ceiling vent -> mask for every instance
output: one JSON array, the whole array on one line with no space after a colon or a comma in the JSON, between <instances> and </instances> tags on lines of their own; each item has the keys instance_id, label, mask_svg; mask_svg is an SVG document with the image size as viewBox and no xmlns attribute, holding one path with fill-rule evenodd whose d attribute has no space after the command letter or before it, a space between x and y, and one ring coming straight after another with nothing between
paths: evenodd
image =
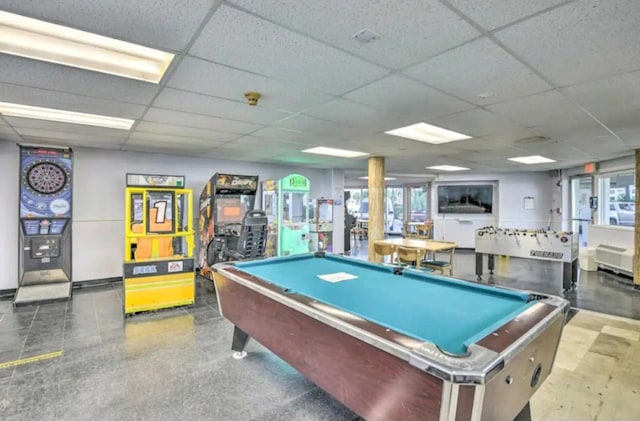
<instances>
[{"instance_id":1,"label":"ceiling vent","mask_svg":"<svg viewBox=\"0 0 640 421\"><path fill-rule=\"evenodd\" d=\"M375 41L379 36L378 34L370 30L365 28L355 33L352 37L353 38L358 41L364 44L370 43Z\"/></svg>"},{"instance_id":2,"label":"ceiling vent","mask_svg":"<svg viewBox=\"0 0 640 421\"><path fill-rule=\"evenodd\" d=\"M514 140L514 144L522 146L529 146L546 144L551 142L551 138L542 136L532 136L534 137L530 137Z\"/></svg>"}]
</instances>

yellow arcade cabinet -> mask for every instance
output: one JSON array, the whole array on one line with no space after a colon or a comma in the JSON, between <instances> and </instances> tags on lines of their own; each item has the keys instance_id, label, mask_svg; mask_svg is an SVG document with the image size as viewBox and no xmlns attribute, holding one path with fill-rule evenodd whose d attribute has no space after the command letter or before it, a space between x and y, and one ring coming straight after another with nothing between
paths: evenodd
<instances>
[{"instance_id":1,"label":"yellow arcade cabinet","mask_svg":"<svg viewBox=\"0 0 640 421\"><path fill-rule=\"evenodd\" d=\"M195 275L193 213L193 195L191 189L185 189L185 176L127 174L127 185L125 197L125 252L123 270L123 308L125 316L136 313L193 304L195 299Z\"/></svg>"}]
</instances>

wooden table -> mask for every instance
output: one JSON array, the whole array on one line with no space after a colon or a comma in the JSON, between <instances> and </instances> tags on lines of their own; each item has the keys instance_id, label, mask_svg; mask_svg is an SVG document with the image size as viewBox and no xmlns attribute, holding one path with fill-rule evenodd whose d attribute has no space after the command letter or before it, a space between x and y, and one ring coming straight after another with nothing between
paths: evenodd
<instances>
[{"instance_id":1,"label":"wooden table","mask_svg":"<svg viewBox=\"0 0 640 421\"><path fill-rule=\"evenodd\" d=\"M446 251L457 248L457 244L452 242L446 242L413 238L394 238L390 239L381 240L374 242L377 244L388 245L394 247L394 249L399 246L411 249L418 249L424 259L429 253L433 253L441 251ZM420 261L417 261L416 264L419 269L420 266ZM395 261L394 255L390 261Z\"/></svg>"},{"instance_id":2,"label":"wooden table","mask_svg":"<svg viewBox=\"0 0 640 421\"><path fill-rule=\"evenodd\" d=\"M427 240L412 238L394 238L392 239L388 239L376 241L379 244L390 245L395 247L399 246L409 248L421 250L425 253L443 251L458 247L456 243L431 240Z\"/></svg>"}]
</instances>

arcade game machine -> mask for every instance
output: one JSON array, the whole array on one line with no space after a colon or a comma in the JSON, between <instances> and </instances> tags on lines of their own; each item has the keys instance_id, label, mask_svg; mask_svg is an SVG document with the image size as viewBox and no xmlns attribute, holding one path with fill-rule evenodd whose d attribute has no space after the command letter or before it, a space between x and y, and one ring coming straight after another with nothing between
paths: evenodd
<instances>
[{"instance_id":1,"label":"arcade game machine","mask_svg":"<svg viewBox=\"0 0 640 421\"><path fill-rule=\"evenodd\" d=\"M199 266L202 275L212 279L210 267L219 261L224 260L224 249L235 248L235 244L229 244L238 240L238 234L242 226L243 219L249 210L253 210L258 183L258 176L222 174L215 173L211 178L201 193L199 205L200 209L199 226L200 231L199 238Z\"/></svg>"},{"instance_id":2,"label":"arcade game machine","mask_svg":"<svg viewBox=\"0 0 640 421\"><path fill-rule=\"evenodd\" d=\"M20 224L19 237L19 287L14 299L14 306L40 304L48 302L69 300L71 296L72 256L71 244L72 192L72 176L73 158L71 149L63 149L20 146L20 199L19 220Z\"/></svg>"},{"instance_id":3,"label":"arcade game machine","mask_svg":"<svg viewBox=\"0 0 640 421\"><path fill-rule=\"evenodd\" d=\"M192 305L195 300L195 264L193 255L194 243L193 216L193 195L191 189L185 189L185 176L127 174L127 186L125 196L125 253L123 269L123 308L125 316L136 313L180 306Z\"/></svg>"},{"instance_id":4,"label":"arcade game machine","mask_svg":"<svg viewBox=\"0 0 640 421\"><path fill-rule=\"evenodd\" d=\"M310 247L310 251L322 251L333 252L333 199L318 198L311 201L309 210L310 228L310 234L309 239Z\"/></svg>"},{"instance_id":5,"label":"arcade game machine","mask_svg":"<svg viewBox=\"0 0 640 421\"><path fill-rule=\"evenodd\" d=\"M277 181L271 180L263 182L263 198L262 205L269 222L269 235L267 241L267 256L285 256L309 252L309 230L307 206L310 187L309 179L301 175L291 174Z\"/></svg>"}]
</instances>

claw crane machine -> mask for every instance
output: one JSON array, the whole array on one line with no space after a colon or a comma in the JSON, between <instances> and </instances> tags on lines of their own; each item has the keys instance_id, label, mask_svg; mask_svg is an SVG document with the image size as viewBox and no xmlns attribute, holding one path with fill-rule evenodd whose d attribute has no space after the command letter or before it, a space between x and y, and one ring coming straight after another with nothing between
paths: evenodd
<instances>
[{"instance_id":1,"label":"claw crane machine","mask_svg":"<svg viewBox=\"0 0 640 421\"><path fill-rule=\"evenodd\" d=\"M262 208L265 212L269 220L266 256L285 256L309 252L309 227L307 206L310 189L310 182L308 178L298 174L291 174L279 180L267 180L262 183Z\"/></svg>"},{"instance_id":2,"label":"claw crane machine","mask_svg":"<svg viewBox=\"0 0 640 421\"><path fill-rule=\"evenodd\" d=\"M333 248L332 244L333 240L333 199L318 198L311 201L309 209L310 229L310 251L323 251L332 252Z\"/></svg>"},{"instance_id":3,"label":"claw crane machine","mask_svg":"<svg viewBox=\"0 0 640 421\"><path fill-rule=\"evenodd\" d=\"M193 196L191 189L185 189L185 176L127 174L127 184L125 198L125 252L123 270L123 308L125 316L136 313L180 306L192 305L195 300L195 261L194 257Z\"/></svg>"}]
</instances>

